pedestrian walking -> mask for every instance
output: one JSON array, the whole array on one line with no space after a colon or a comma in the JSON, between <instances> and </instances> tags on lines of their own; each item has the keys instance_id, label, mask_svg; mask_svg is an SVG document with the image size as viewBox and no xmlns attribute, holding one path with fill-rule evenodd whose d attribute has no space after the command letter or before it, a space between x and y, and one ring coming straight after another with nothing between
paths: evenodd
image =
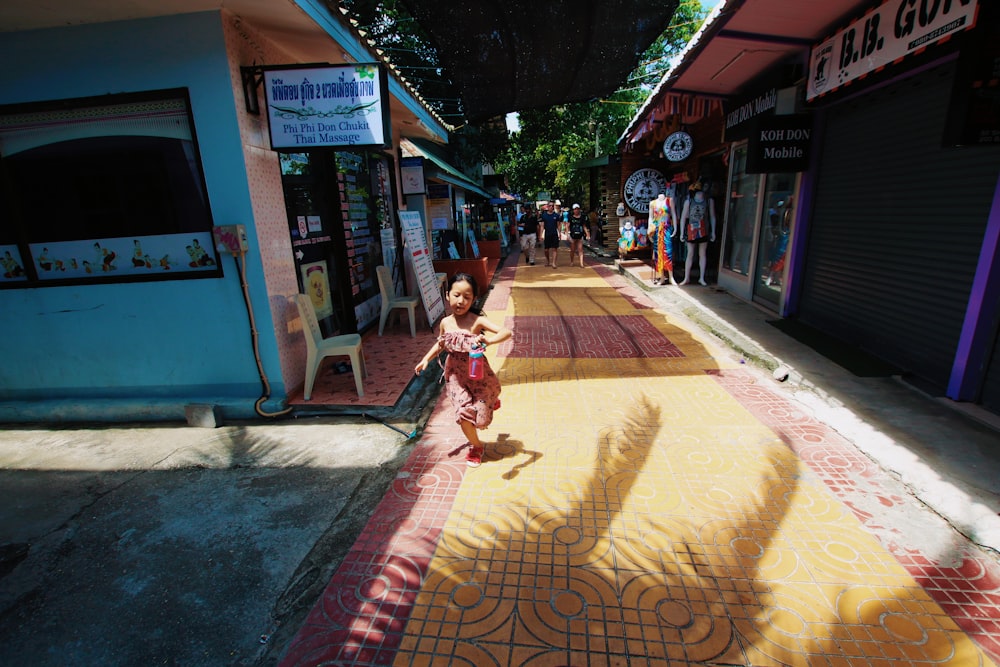
<instances>
[{"instance_id":1,"label":"pedestrian walking","mask_svg":"<svg viewBox=\"0 0 1000 667\"><path fill-rule=\"evenodd\" d=\"M576 203L572 205L571 214L568 219L568 230L570 241L570 264L572 265L577 262L582 269L584 266L584 255L583 250L584 238L590 239L589 231L587 227L588 220L582 215L581 205Z\"/></svg>"},{"instance_id":2,"label":"pedestrian walking","mask_svg":"<svg viewBox=\"0 0 1000 667\"><path fill-rule=\"evenodd\" d=\"M451 314L443 318L439 326L439 337L414 370L418 376L443 350L448 352L444 367L444 377L447 393L454 409L456 420L468 440L467 465L477 467L481 464L484 448L477 431L487 428L493 420L493 411L499 408L501 388L499 380L483 354L486 346L503 342L512 336L511 330L492 322L474 304L480 293L474 277L466 273L457 273L449 280L447 296Z\"/></svg>"},{"instance_id":3,"label":"pedestrian walking","mask_svg":"<svg viewBox=\"0 0 1000 667\"><path fill-rule=\"evenodd\" d=\"M559 243L559 234L562 221L561 214L557 214L554 210L554 203L550 201L546 205L545 210L541 215L541 226L542 240L546 261L546 265L557 269L557 263Z\"/></svg>"},{"instance_id":4,"label":"pedestrian walking","mask_svg":"<svg viewBox=\"0 0 1000 667\"><path fill-rule=\"evenodd\" d=\"M520 240L522 252L524 254L526 263L530 265L534 265L536 252L538 225L539 225L538 218L533 209L527 208L521 218L520 225Z\"/></svg>"}]
</instances>

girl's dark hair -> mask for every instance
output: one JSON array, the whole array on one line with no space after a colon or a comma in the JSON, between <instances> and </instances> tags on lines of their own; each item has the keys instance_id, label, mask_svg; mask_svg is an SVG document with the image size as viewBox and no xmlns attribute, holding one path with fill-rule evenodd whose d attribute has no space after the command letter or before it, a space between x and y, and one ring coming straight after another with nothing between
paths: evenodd
<instances>
[{"instance_id":1,"label":"girl's dark hair","mask_svg":"<svg viewBox=\"0 0 1000 667\"><path fill-rule=\"evenodd\" d=\"M471 286L475 300L474 304L469 310L478 315L483 315L481 308L478 304L479 294L479 288L476 280L471 274L463 272L458 272L451 277L448 282L448 291L450 292L454 284L458 282L466 282Z\"/></svg>"},{"instance_id":2,"label":"girl's dark hair","mask_svg":"<svg viewBox=\"0 0 1000 667\"><path fill-rule=\"evenodd\" d=\"M452 276L448 282L449 291L456 282L468 282L472 288L475 297L479 297L479 292L477 283L475 279L470 273L458 272Z\"/></svg>"}]
</instances>

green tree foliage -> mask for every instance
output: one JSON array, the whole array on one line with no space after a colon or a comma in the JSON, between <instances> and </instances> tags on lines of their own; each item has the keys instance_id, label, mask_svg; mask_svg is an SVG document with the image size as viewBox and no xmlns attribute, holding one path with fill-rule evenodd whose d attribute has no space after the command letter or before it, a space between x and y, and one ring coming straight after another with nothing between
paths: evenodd
<instances>
[{"instance_id":1,"label":"green tree foliage","mask_svg":"<svg viewBox=\"0 0 1000 667\"><path fill-rule=\"evenodd\" d=\"M424 30L406 9L403 3L397 0L340 0L339 4L377 46L421 95L432 109L448 123L454 126L461 126L464 120L459 93L454 87L445 68L441 66L438 52ZM337 0L327 0L332 12L340 16Z\"/></svg>"},{"instance_id":2,"label":"green tree foliage","mask_svg":"<svg viewBox=\"0 0 1000 667\"><path fill-rule=\"evenodd\" d=\"M669 60L681 51L704 20L706 13L698 0L682 0L668 28L644 54L639 65L612 95L599 101L570 104L520 112L520 131L508 136L502 117L472 126L464 122L459 92L455 89L431 41L399 0L340 0L340 3L431 106L447 122L458 128L452 135L450 142L455 161L463 168L481 163L492 164L497 172L506 174L510 189L526 197L541 191L553 192L559 198L571 200L583 191L585 172L573 169L572 164L597 156L616 152L617 141L636 111L669 67ZM327 0L333 11L339 11L335 0Z\"/></svg>"},{"instance_id":3,"label":"green tree foliage","mask_svg":"<svg viewBox=\"0 0 1000 667\"><path fill-rule=\"evenodd\" d=\"M707 15L698 0L684 0L674 15L670 26L645 53L638 67L614 94L605 99L519 113L520 131L511 135L508 149L492 162L497 172L506 174L511 189L528 199L539 191L547 191L564 200L578 198L584 190L586 172L572 169L573 164L591 158L616 152L617 141L642 103L667 71L670 59L679 53L701 25Z\"/></svg>"}]
</instances>

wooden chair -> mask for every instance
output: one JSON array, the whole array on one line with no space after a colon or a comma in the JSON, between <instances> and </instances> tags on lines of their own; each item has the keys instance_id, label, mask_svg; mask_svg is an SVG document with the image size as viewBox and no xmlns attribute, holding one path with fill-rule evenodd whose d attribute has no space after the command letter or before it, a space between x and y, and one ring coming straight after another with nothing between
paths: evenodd
<instances>
[{"instance_id":1,"label":"wooden chair","mask_svg":"<svg viewBox=\"0 0 1000 667\"><path fill-rule=\"evenodd\" d=\"M295 300L303 325L303 331L307 345L307 361L303 399L310 400L316 376L324 359L331 356L346 356L350 357L357 393L359 398L364 396L362 377L367 375L361 337L356 333L323 338L313 306L308 295L296 294Z\"/></svg>"},{"instance_id":2,"label":"wooden chair","mask_svg":"<svg viewBox=\"0 0 1000 667\"><path fill-rule=\"evenodd\" d=\"M381 310L378 336L383 334L384 327L392 311L398 309L406 309L408 313L411 337L416 337L415 310L419 302L419 297L403 296L397 296L389 267L384 265L376 267L377 275L381 297Z\"/></svg>"}]
</instances>

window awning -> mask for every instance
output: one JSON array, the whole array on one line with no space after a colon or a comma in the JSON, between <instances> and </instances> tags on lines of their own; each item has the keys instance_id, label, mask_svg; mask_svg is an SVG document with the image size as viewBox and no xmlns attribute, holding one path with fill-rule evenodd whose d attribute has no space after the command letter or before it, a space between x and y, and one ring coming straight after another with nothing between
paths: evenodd
<instances>
[{"instance_id":1,"label":"window awning","mask_svg":"<svg viewBox=\"0 0 1000 667\"><path fill-rule=\"evenodd\" d=\"M425 175L474 193L487 199L494 197L462 172L450 164L441 156L437 154L431 142L415 138L411 139L403 138L400 142L400 149L403 157L422 157L431 162L435 167Z\"/></svg>"}]
</instances>

